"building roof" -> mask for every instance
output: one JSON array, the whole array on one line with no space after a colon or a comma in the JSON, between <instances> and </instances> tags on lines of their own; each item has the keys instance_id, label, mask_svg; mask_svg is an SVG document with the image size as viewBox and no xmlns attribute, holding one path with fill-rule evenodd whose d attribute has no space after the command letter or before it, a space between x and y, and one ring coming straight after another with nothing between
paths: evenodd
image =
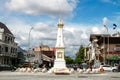
<instances>
[{"instance_id":1,"label":"building roof","mask_svg":"<svg viewBox=\"0 0 120 80\"><path fill-rule=\"evenodd\" d=\"M13 35L11 32L4 23L0 22L0 28L3 28L4 29L4 33L7 33Z\"/></svg>"},{"instance_id":2,"label":"building roof","mask_svg":"<svg viewBox=\"0 0 120 80\"><path fill-rule=\"evenodd\" d=\"M53 60L53 59L44 54L43 54L39 51L31 51L28 53L33 54L41 54L43 59L43 60L48 61L49 61L49 62Z\"/></svg>"},{"instance_id":3,"label":"building roof","mask_svg":"<svg viewBox=\"0 0 120 80\"><path fill-rule=\"evenodd\" d=\"M97 39L99 41L97 42L98 44L103 43L103 39L104 41L104 43L107 44L109 39L109 43L114 44L120 44L120 37L116 37L112 36L109 34L91 34L90 37L90 41L94 40L92 39Z\"/></svg>"},{"instance_id":4,"label":"building roof","mask_svg":"<svg viewBox=\"0 0 120 80\"><path fill-rule=\"evenodd\" d=\"M54 51L42 51L42 55L43 54L47 56L55 56Z\"/></svg>"},{"instance_id":5,"label":"building roof","mask_svg":"<svg viewBox=\"0 0 120 80\"><path fill-rule=\"evenodd\" d=\"M18 51L18 53L22 52L22 53L26 51L24 50L19 46L18 47L17 53Z\"/></svg>"},{"instance_id":6,"label":"building roof","mask_svg":"<svg viewBox=\"0 0 120 80\"><path fill-rule=\"evenodd\" d=\"M43 60L48 61L48 62L53 61L53 59L43 54L42 53Z\"/></svg>"},{"instance_id":7,"label":"building roof","mask_svg":"<svg viewBox=\"0 0 120 80\"><path fill-rule=\"evenodd\" d=\"M100 39L102 37L107 37L110 36L108 37L112 36L109 34L91 34L90 37L90 41L92 41L94 39Z\"/></svg>"}]
</instances>

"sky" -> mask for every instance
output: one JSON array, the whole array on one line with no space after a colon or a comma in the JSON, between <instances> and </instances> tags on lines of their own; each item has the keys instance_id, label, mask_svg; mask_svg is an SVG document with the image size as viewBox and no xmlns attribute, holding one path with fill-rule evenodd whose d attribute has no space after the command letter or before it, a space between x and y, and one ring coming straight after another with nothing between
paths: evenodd
<instances>
[{"instance_id":1,"label":"sky","mask_svg":"<svg viewBox=\"0 0 120 80\"><path fill-rule=\"evenodd\" d=\"M4 23L11 31L14 35L15 36L15 40L18 44L18 45L24 49L28 50L29 46L28 43L29 31L30 33L30 45L31 48L42 44L47 45L51 47L55 47L57 34L57 24L60 17L62 17L62 18L64 25L63 31L64 37L65 51L65 55L74 57L75 59L75 55L81 45L87 46L90 42L89 43L90 34L96 34L109 33L112 34L118 31L120 31L120 0L0 0L0 22ZM114 23L118 26L117 27L114 31L113 29L113 23ZM108 33L107 31L105 27L103 26L104 24L108 27ZM34 28L30 32L31 26L32 27Z\"/></svg>"}]
</instances>

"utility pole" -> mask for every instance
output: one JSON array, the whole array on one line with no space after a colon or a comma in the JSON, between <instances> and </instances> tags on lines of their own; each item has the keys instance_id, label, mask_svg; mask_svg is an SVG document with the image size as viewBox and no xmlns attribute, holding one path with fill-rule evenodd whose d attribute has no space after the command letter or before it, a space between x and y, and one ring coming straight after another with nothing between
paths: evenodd
<instances>
[{"instance_id":1,"label":"utility pole","mask_svg":"<svg viewBox=\"0 0 120 80\"><path fill-rule=\"evenodd\" d=\"M29 68L30 66L30 55L31 57L30 52L30 48L31 50L30 45L30 34L33 28L34 27L31 27L29 32L28 41L28 53L27 58L28 56Z\"/></svg>"},{"instance_id":2,"label":"utility pole","mask_svg":"<svg viewBox=\"0 0 120 80\"><path fill-rule=\"evenodd\" d=\"M108 36L107 34L108 40L107 38L108 42L107 40L108 43L107 46L107 50L108 54L107 55L107 59L109 56L109 33L107 25L107 21L108 21L106 17L104 17L103 20L103 24L107 31ZM108 63L109 65L109 60Z\"/></svg>"}]
</instances>

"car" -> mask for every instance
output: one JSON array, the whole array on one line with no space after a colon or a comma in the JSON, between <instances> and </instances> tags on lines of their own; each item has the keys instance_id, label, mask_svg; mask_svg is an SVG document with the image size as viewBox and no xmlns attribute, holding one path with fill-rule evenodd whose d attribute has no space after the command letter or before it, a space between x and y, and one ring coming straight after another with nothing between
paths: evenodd
<instances>
[{"instance_id":1,"label":"car","mask_svg":"<svg viewBox=\"0 0 120 80\"><path fill-rule=\"evenodd\" d=\"M119 64L115 66L117 67L111 71L113 72L120 72L120 64Z\"/></svg>"},{"instance_id":2,"label":"car","mask_svg":"<svg viewBox=\"0 0 120 80\"><path fill-rule=\"evenodd\" d=\"M115 66L113 67L109 65L102 65L102 66L105 72L106 71L113 71L117 69L117 67Z\"/></svg>"},{"instance_id":3,"label":"car","mask_svg":"<svg viewBox=\"0 0 120 80\"><path fill-rule=\"evenodd\" d=\"M0 71L12 71L16 70L16 67L12 66L14 65L9 65L3 64L1 65L0 66Z\"/></svg>"}]
</instances>

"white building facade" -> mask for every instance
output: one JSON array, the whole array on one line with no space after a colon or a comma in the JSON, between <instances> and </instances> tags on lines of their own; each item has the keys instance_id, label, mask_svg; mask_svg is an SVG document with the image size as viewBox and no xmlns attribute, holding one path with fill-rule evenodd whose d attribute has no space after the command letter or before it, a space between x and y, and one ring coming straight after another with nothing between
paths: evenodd
<instances>
[{"instance_id":1,"label":"white building facade","mask_svg":"<svg viewBox=\"0 0 120 80\"><path fill-rule=\"evenodd\" d=\"M13 40L15 40L15 38L13 34L11 32L6 26L6 25L0 22L0 65L15 65L17 61L16 62L17 58L16 60L17 56L17 47L18 49L17 43Z\"/></svg>"}]
</instances>

